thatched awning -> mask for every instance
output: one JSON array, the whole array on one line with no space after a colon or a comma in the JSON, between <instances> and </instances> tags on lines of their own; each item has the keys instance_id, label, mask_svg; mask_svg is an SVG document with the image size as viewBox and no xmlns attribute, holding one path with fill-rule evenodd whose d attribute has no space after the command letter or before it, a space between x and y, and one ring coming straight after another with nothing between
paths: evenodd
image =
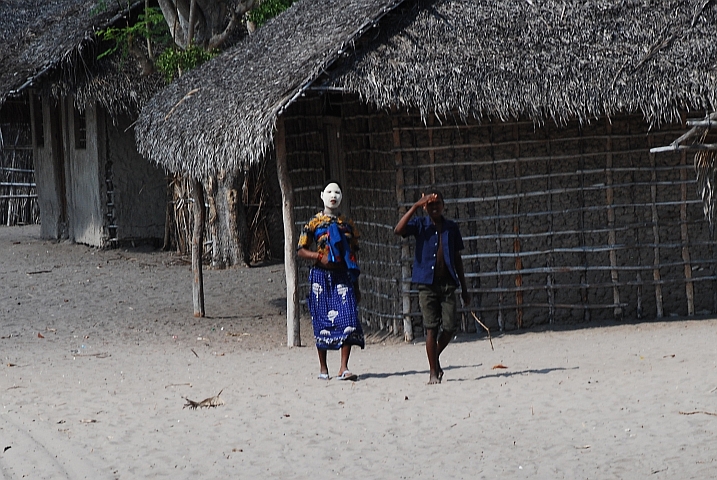
<instances>
[{"instance_id":1,"label":"thatched awning","mask_svg":"<svg viewBox=\"0 0 717 480\"><path fill-rule=\"evenodd\" d=\"M573 117L583 121L620 112L641 111L651 124L679 119L679 111L685 109L714 110L717 105L717 43L714 36L717 23L717 4L702 0L620 1L468 0L418 1L407 14L387 18L379 36L368 43L335 73L331 86L355 93L380 108L396 106L441 116L456 112L463 116L507 118L526 116L540 122L551 119L560 124Z\"/></svg>"},{"instance_id":2,"label":"thatched awning","mask_svg":"<svg viewBox=\"0 0 717 480\"><path fill-rule=\"evenodd\" d=\"M98 53L95 32L117 22L124 21L129 11L144 2L106 2L105 7L98 9L98 0L1 0L0 5L0 106L10 96L43 80L44 86L51 88L53 94L75 93L80 108L92 101L98 101L111 113L138 111L140 106L161 87L160 76L141 77L138 67L130 60L121 60L118 54L98 62L94 61Z\"/></svg>"},{"instance_id":3,"label":"thatched awning","mask_svg":"<svg viewBox=\"0 0 717 480\"><path fill-rule=\"evenodd\" d=\"M244 164L259 161L270 146L277 116L336 59L351 48L350 44L399 2L391 0L302 0L272 20L243 42L204 65L188 73L154 97L144 108L135 128L138 148L141 153L172 171L183 171L196 178L203 178L225 169L232 170Z\"/></svg>"},{"instance_id":4,"label":"thatched awning","mask_svg":"<svg viewBox=\"0 0 717 480\"><path fill-rule=\"evenodd\" d=\"M136 128L139 151L172 171L184 171L199 178L261 159L271 144L276 117L308 87L334 89L356 94L380 108L418 109L426 116L430 114L501 118L529 117L539 123L551 118L559 124L570 118L589 119L621 112L641 111L652 124L674 119L682 109L714 110L717 105L717 45L714 34L717 23L717 4L703 0L623 1L552 0L404 0L301 0L237 47L190 73L157 95L144 109Z\"/></svg>"}]
</instances>

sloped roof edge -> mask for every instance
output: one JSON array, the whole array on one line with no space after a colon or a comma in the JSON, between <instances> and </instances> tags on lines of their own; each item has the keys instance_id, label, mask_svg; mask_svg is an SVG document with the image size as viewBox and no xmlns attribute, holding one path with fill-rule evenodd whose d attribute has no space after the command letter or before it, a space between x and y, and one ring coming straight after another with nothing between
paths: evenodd
<instances>
[{"instance_id":1,"label":"sloped roof edge","mask_svg":"<svg viewBox=\"0 0 717 480\"><path fill-rule=\"evenodd\" d=\"M144 107L135 127L138 151L170 171L182 171L196 178L203 178L261 160L272 144L276 120L283 111L305 92L307 88L350 48L351 44L373 27L388 13L407 0L360 0L351 2L331 0L301 0L238 45L187 74L160 92Z\"/></svg>"}]
</instances>

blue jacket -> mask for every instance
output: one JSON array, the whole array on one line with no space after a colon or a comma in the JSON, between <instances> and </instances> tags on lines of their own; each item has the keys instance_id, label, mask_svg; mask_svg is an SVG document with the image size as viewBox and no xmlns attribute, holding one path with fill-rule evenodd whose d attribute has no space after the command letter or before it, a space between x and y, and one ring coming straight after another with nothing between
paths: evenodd
<instances>
[{"instance_id":1,"label":"blue jacket","mask_svg":"<svg viewBox=\"0 0 717 480\"><path fill-rule=\"evenodd\" d=\"M412 217L403 236L414 236L416 240L412 277L412 281L417 284L433 284L434 272L436 262L436 256L438 249L438 235L436 227L428 216ZM444 260L449 272L458 287L459 281L455 270L454 259L454 253L464 248L462 237L458 226L455 222L444 217L442 237Z\"/></svg>"}]
</instances>

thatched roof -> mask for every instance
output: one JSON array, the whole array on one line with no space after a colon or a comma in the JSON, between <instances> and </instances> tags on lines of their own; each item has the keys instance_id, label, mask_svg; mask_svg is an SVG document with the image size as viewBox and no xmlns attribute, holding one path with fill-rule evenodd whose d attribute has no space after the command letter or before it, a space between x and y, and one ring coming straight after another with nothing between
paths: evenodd
<instances>
[{"instance_id":1,"label":"thatched roof","mask_svg":"<svg viewBox=\"0 0 717 480\"><path fill-rule=\"evenodd\" d=\"M105 8L97 9L98 0L0 0L0 105L10 96L26 88L40 84L51 88L54 94L71 92L77 95L77 105L82 107L90 101L98 101L111 112L138 111L140 106L161 87L160 76L143 78L134 62L121 60L118 55L96 63L97 47L96 31L126 18L128 2L105 1ZM144 3L132 1L132 7Z\"/></svg>"},{"instance_id":2,"label":"thatched roof","mask_svg":"<svg viewBox=\"0 0 717 480\"><path fill-rule=\"evenodd\" d=\"M276 116L307 87L337 89L356 94L380 108L394 107L419 110L424 114L510 118L529 117L539 123L551 118L561 124L571 117L584 120L617 113L642 111L647 121L655 123L676 118L680 109L717 109L717 45L714 41L717 22L717 4L703 0L506 0L498 2L494 0L301 0L242 44L189 74L156 96L144 109L137 126L139 151L173 171L185 171L198 178L260 159L271 145Z\"/></svg>"},{"instance_id":3,"label":"thatched roof","mask_svg":"<svg viewBox=\"0 0 717 480\"><path fill-rule=\"evenodd\" d=\"M717 25L717 4L701 0L554 0L446 0L417 2L408 14L392 18L375 38L334 74L333 86L356 93L379 108L394 106L420 109L423 114L457 112L464 116L508 118L526 116L538 121L553 119L560 124L571 118L583 120L623 112L641 111L649 123L679 119L679 109L714 110L717 106L717 46L715 32Z\"/></svg>"},{"instance_id":4,"label":"thatched roof","mask_svg":"<svg viewBox=\"0 0 717 480\"><path fill-rule=\"evenodd\" d=\"M172 171L185 171L198 179L225 169L234 169L246 162L259 161L270 146L277 115L307 87L368 28L396 4L396 0L301 0L231 49L187 74L158 94L145 106L135 127L138 151Z\"/></svg>"}]
</instances>

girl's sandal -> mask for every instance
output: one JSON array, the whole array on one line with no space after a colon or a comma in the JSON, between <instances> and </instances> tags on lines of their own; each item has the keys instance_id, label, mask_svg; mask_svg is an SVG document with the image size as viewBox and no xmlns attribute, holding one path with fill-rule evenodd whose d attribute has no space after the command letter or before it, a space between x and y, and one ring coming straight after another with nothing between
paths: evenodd
<instances>
[{"instance_id":1,"label":"girl's sandal","mask_svg":"<svg viewBox=\"0 0 717 480\"><path fill-rule=\"evenodd\" d=\"M357 375L350 372L351 371L346 370L337 378L340 380L344 380L355 381L359 378L358 377Z\"/></svg>"}]
</instances>

